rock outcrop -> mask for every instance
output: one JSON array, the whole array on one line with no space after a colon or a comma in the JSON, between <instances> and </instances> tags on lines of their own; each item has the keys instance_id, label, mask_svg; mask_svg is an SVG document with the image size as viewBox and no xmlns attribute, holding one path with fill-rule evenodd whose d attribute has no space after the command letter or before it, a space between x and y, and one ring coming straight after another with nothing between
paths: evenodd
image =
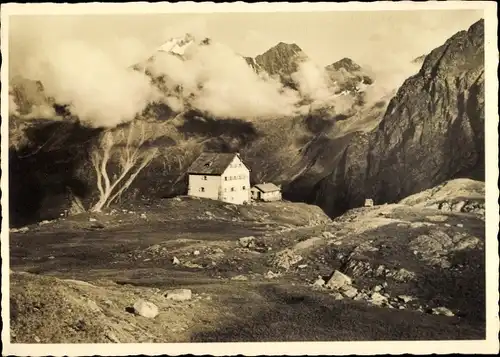
<instances>
[{"instance_id":1,"label":"rock outcrop","mask_svg":"<svg viewBox=\"0 0 500 357\"><path fill-rule=\"evenodd\" d=\"M456 179L447 181L442 184L432 188L405 198L400 203L413 206L438 209L444 212L457 212L474 213L484 217L485 211L484 199L485 197L485 187L484 182L467 179Z\"/></svg>"}]
</instances>

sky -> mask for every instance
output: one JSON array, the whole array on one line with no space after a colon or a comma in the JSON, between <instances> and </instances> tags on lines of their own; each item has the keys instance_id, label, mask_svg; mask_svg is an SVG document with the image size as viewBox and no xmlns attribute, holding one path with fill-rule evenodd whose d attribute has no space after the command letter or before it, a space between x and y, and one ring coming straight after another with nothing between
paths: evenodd
<instances>
[{"instance_id":1,"label":"sky","mask_svg":"<svg viewBox=\"0 0 500 357\"><path fill-rule=\"evenodd\" d=\"M102 15L18 15L9 17L9 75L13 83L16 75L43 83L45 94L54 98L58 103L71 103L71 112L83 120L97 126L113 126L132 119L150 103L161 101L181 112L186 104L218 117L256 118L294 115L308 111L309 107L301 104L301 98L309 98L315 107L332 107L336 114L352 105L349 99L336 98L323 67L348 56L375 77L375 83L366 94L370 100L377 100L400 86L406 78L416 73L419 68L410 61L439 46L458 31L465 30L482 17L481 12L468 10L428 10L424 11L334 11L311 12L237 13ZM292 76L298 87L298 92L285 88L277 79L259 77L238 54L253 57L264 52L280 42L297 44L310 58ZM189 32L200 40L209 36L214 42L213 46L193 46L185 60L155 52L169 38L183 36ZM168 90L160 93L143 72L129 70L132 65L144 62L154 54L154 61L148 63L150 73L169 77ZM32 112L52 117L51 107L42 106ZM17 106L11 105L12 112L17 114ZM175 88L182 88L182 93L178 93Z\"/></svg>"},{"instance_id":2,"label":"sky","mask_svg":"<svg viewBox=\"0 0 500 357\"><path fill-rule=\"evenodd\" d=\"M187 32L211 38L227 45L240 54L253 57L265 51L279 42L296 43L317 63L324 66L347 56L362 65L369 65L376 71L384 71L428 52L441 44L458 31L466 29L482 17L482 10L425 10L421 11L378 11L362 12L358 11L295 13L230 13L113 15L92 15L12 16L10 20L10 43L11 63L15 64L23 61L35 45L40 45L44 39L52 43L60 39L76 39L90 43L110 52L121 52L124 61L136 61L171 37L180 36Z\"/></svg>"}]
</instances>

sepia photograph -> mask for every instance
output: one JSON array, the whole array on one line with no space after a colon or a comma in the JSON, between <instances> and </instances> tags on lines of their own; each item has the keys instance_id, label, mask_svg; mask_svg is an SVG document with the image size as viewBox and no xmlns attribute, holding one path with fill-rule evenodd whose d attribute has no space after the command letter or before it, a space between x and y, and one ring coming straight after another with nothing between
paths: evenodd
<instances>
[{"instance_id":1,"label":"sepia photograph","mask_svg":"<svg viewBox=\"0 0 500 357\"><path fill-rule=\"evenodd\" d=\"M403 353L498 352L498 77L496 2L242 4L238 3L9 4L1 6L2 98L1 146L2 232L2 339L6 353L16 355L79 355L183 353L222 355L229 354L306 354L320 350L322 354L363 353Z\"/></svg>"}]
</instances>

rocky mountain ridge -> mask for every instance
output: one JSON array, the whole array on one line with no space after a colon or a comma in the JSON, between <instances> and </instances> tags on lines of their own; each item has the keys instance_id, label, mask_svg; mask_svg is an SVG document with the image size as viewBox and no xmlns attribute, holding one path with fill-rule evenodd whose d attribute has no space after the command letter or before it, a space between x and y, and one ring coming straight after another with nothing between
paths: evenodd
<instances>
[{"instance_id":1,"label":"rocky mountain ridge","mask_svg":"<svg viewBox=\"0 0 500 357\"><path fill-rule=\"evenodd\" d=\"M315 202L331 213L340 207L344 208L359 206L365 198L372 198L378 203L393 202L413 193L418 192L455 177L470 177L484 180L484 21L480 20L467 30L457 33L427 56L419 73L407 79L390 102L383 118L377 128L370 133L356 136L344 150L336 168L319 184Z\"/></svg>"}]
</instances>

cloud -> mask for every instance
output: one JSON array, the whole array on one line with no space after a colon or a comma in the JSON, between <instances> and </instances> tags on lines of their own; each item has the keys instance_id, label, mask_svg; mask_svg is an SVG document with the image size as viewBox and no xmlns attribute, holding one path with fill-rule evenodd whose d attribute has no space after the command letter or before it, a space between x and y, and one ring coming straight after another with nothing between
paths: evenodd
<instances>
[{"instance_id":1,"label":"cloud","mask_svg":"<svg viewBox=\"0 0 500 357\"><path fill-rule=\"evenodd\" d=\"M399 61L398 63L384 70L373 71L370 76L375 79L375 85L369 86L366 90L366 97L367 103L373 103L385 96L389 95L399 88L403 84L405 80L414 75L420 70L421 64L416 64L409 61ZM363 69L371 70L369 65L363 65Z\"/></svg>"},{"instance_id":2,"label":"cloud","mask_svg":"<svg viewBox=\"0 0 500 357\"><path fill-rule=\"evenodd\" d=\"M9 94L9 115L19 115L19 109L17 104L13 95Z\"/></svg>"},{"instance_id":3,"label":"cloud","mask_svg":"<svg viewBox=\"0 0 500 357\"><path fill-rule=\"evenodd\" d=\"M9 56L11 65L9 69L11 79L17 76L42 82L45 96L54 98L56 103L67 104L70 111L88 125L110 127L132 119L145 108L155 95L154 89L145 75L131 69L130 66L142 59L151 49L146 47L137 38L117 37L104 45L96 39L79 40L83 34L90 33L94 36L95 29L78 23L72 23L69 18L57 19L52 25L51 17L28 17L18 17L10 23L10 41ZM45 111L37 114L48 116L56 114ZM33 112L39 109L32 107ZM30 113L31 117L37 113Z\"/></svg>"},{"instance_id":4,"label":"cloud","mask_svg":"<svg viewBox=\"0 0 500 357\"><path fill-rule=\"evenodd\" d=\"M335 88L325 69L310 61L305 61L299 65L299 70L292 75L292 79L297 85L302 96L310 100L313 106L324 106L332 103L334 98Z\"/></svg>"},{"instance_id":5,"label":"cloud","mask_svg":"<svg viewBox=\"0 0 500 357\"><path fill-rule=\"evenodd\" d=\"M64 41L51 45L50 50L39 54L28 61L25 74L28 78L40 80L43 84L47 95L55 98L58 103L69 104L71 112L82 120L92 125L108 127L130 120L146 106L153 97L153 92L147 77L142 74L124 66L122 61L118 61L107 53L86 43L77 41Z\"/></svg>"},{"instance_id":6,"label":"cloud","mask_svg":"<svg viewBox=\"0 0 500 357\"><path fill-rule=\"evenodd\" d=\"M153 101L163 101L174 110L181 110L187 105L220 117L250 118L268 116L285 116L294 114L295 104L299 99L297 93L286 89L276 80L258 77L244 60L224 45L194 46L187 52L185 61L168 54L156 53L151 69L156 76L168 75L168 92L160 94L147 75L129 68L134 64L142 63L154 53L155 48L150 40L147 46L136 38L118 37L104 45L92 34L93 40L85 39L85 26L65 20L54 25L46 18L31 18L11 21L10 78L17 75L43 83L45 95L52 97L58 104L67 104L70 111L88 125L110 127L131 120ZM196 19L180 25L168 26L158 32L157 38L163 40L188 33L196 35L198 41L207 36L205 23ZM181 96L177 91L179 85L182 89ZM38 27L44 31L34 31Z\"/></svg>"},{"instance_id":7,"label":"cloud","mask_svg":"<svg viewBox=\"0 0 500 357\"><path fill-rule=\"evenodd\" d=\"M217 43L212 43L206 46L191 45L185 52L183 60L166 53L159 53L150 65L150 71L156 75L163 74L168 76L170 87L182 86L182 95L185 99L192 98L189 103L192 107L219 117L235 117L247 119L258 117L281 116L293 115L299 98L296 92L285 89L277 80L262 78L257 75L248 65L244 59L225 46Z\"/></svg>"},{"instance_id":8,"label":"cloud","mask_svg":"<svg viewBox=\"0 0 500 357\"><path fill-rule=\"evenodd\" d=\"M187 49L182 59L170 54L155 52L153 36L146 43L134 37L117 36L111 41L101 42L93 29L75 25L70 20L53 25L49 19L11 22L10 75L21 74L24 78L42 81L46 95L52 97L60 104L68 104L71 112L89 125L111 127L130 120L140 113L153 101L162 101L175 111L181 111L188 106L221 118L229 117L247 119L288 116L304 113L312 107L333 106L337 113L352 105L348 99L334 96L335 88L324 69L311 62L304 62L292 77L298 85L298 92L283 86L278 79L256 74L243 58L227 47L216 42L206 45L194 44ZM158 32L156 38L163 41L169 38L182 36L187 32L194 34L198 42L209 35L206 31L206 23L201 19L195 19L191 22L168 26ZM147 64L155 77L165 76L166 80L162 93L151 83L151 79L146 74L129 68L134 64L143 63L154 54L153 61ZM79 36L90 31L92 40ZM303 97L307 97L311 103L303 106ZM38 27L44 31L35 31ZM47 111L43 115L52 115Z\"/></svg>"}]
</instances>

